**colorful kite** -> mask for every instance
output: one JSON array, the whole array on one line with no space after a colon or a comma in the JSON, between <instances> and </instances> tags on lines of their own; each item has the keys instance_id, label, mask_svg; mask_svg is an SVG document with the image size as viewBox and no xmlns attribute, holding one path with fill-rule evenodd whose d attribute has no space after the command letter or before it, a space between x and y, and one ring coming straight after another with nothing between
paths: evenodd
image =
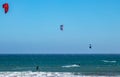
<instances>
[{"instance_id":1,"label":"colorful kite","mask_svg":"<svg viewBox=\"0 0 120 77\"><path fill-rule=\"evenodd\" d=\"M9 7L8 3L4 3L3 6L5 13L6 15L7 11L8 13Z\"/></svg>"}]
</instances>

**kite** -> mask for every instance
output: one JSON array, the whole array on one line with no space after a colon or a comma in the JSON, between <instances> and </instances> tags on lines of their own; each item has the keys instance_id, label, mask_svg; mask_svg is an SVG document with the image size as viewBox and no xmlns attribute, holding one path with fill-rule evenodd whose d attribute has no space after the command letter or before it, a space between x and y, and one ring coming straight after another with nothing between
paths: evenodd
<instances>
[{"instance_id":1,"label":"kite","mask_svg":"<svg viewBox=\"0 0 120 77\"><path fill-rule=\"evenodd\" d=\"M3 6L5 13L6 15L7 11L8 13L9 7L8 3L4 3Z\"/></svg>"},{"instance_id":2,"label":"kite","mask_svg":"<svg viewBox=\"0 0 120 77\"><path fill-rule=\"evenodd\" d=\"M61 25L60 26L60 30L63 31L63 27L65 26Z\"/></svg>"},{"instance_id":3,"label":"kite","mask_svg":"<svg viewBox=\"0 0 120 77\"><path fill-rule=\"evenodd\" d=\"M89 49L92 49L92 47L90 43L89 45Z\"/></svg>"}]
</instances>

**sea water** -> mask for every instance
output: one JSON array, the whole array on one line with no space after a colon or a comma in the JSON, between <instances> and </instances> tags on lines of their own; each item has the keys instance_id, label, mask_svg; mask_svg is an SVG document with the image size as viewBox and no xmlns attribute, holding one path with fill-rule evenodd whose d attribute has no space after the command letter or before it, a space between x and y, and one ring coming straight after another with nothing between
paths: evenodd
<instances>
[{"instance_id":1,"label":"sea water","mask_svg":"<svg viewBox=\"0 0 120 77\"><path fill-rule=\"evenodd\" d=\"M0 57L0 77L120 77L120 55L114 54L115 55L109 54L74 54L28 54L10 54L12 55L5 54L1 54ZM37 70L36 71L36 66L39 66L39 69Z\"/></svg>"}]
</instances>

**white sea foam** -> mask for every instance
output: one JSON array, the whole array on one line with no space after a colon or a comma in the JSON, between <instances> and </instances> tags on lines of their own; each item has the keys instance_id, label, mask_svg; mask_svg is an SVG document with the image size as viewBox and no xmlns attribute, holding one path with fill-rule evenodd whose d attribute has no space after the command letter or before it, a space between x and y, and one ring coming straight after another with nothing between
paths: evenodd
<instances>
[{"instance_id":1,"label":"white sea foam","mask_svg":"<svg viewBox=\"0 0 120 77\"><path fill-rule=\"evenodd\" d=\"M61 66L65 68L76 67L80 67L80 65L74 64L73 65L69 65Z\"/></svg>"},{"instance_id":2,"label":"white sea foam","mask_svg":"<svg viewBox=\"0 0 120 77\"><path fill-rule=\"evenodd\" d=\"M74 75L73 73L65 72L35 72L27 71L29 72L25 71L27 72L0 72L0 77L120 77L120 75L118 76L102 76L88 75Z\"/></svg>"},{"instance_id":3,"label":"white sea foam","mask_svg":"<svg viewBox=\"0 0 120 77\"><path fill-rule=\"evenodd\" d=\"M118 61L110 60L102 60L103 62L108 63L116 63Z\"/></svg>"}]
</instances>

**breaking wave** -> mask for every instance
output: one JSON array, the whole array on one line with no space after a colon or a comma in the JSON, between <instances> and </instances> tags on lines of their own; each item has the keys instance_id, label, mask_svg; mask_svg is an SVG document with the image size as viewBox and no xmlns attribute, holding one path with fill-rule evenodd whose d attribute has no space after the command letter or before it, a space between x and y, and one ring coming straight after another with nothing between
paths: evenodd
<instances>
[{"instance_id":1,"label":"breaking wave","mask_svg":"<svg viewBox=\"0 0 120 77\"><path fill-rule=\"evenodd\" d=\"M120 77L120 75L118 76L102 76L96 75L98 76L94 75L75 75L74 73L66 72L34 72L30 71L26 71L24 72L0 72L0 77Z\"/></svg>"},{"instance_id":2,"label":"breaking wave","mask_svg":"<svg viewBox=\"0 0 120 77\"><path fill-rule=\"evenodd\" d=\"M110 60L102 60L103 62L108 63L116 63L118 61Z\"/></svg>"},{"instance_id":3,"label":"breaking wave","mask_svg":"<svg viewBox=\"0 0 120 77\"><path fill-rule=\"evenodd\" d=\"M76 67L80 67L80 65L74 64L72 65L66 65L61 67L67 68Z\"/></svg>"}]
</instances>

